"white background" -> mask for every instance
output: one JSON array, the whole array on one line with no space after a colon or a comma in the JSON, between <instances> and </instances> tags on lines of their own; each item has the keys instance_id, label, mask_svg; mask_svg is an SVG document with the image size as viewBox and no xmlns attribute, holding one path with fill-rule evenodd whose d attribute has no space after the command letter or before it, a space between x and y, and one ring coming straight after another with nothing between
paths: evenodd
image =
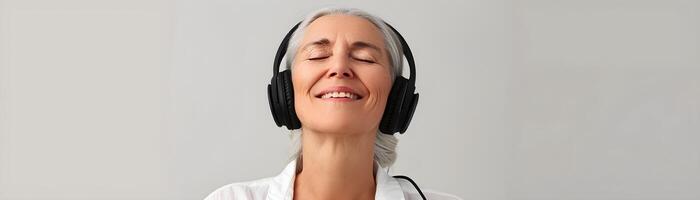
<instances>
[{"instance_id":1,"label":"white background","mask_svg":"<svg viewBox=\"0 0 700 200\"><path fill-rule=\"evenodd\" d=\"M0 0L0 199L200 199L224 184L278 175L287 162L289 142L286 131L275 126L268 107L266 92L275 50L288 29L310 11L329 5L358 7L383 18L405 35L416 57L418 71L417 90L422 97L408 133L399 136L399 158L391 172L411 176L420 186L476 200L577 199L595 200L632 199L700 199L700 45L700 2L688 0L634 1L630 0L552 1L471 0L467 1L360 1L345 3L306 1L222 1L109 0L94 1Z\"/></svg>"}]
</instances>

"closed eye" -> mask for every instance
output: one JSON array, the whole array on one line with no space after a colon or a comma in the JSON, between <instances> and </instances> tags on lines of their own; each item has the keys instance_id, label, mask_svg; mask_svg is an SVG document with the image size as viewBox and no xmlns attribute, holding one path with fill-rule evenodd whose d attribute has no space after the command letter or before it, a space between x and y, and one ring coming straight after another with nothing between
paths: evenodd
<instances>
[{"instance_id":1,"label":"closed eye","mask_svg":"<svg viewBox=\"0 0 700 200\"><path fill-rule=\"evenodd\" d=\"M356 60L367 63L373 63L371 64L376 63L374 61L365 59L355 58L355 60Z\"/></svg>"},{"instance_id":2,"label":"closed eye","mask_svg":"<svg viewBox=\"0 0 700 200\"><path fill-rule=\"evenodd\" d=\"M321 57L315 57L307 59L309 60L321 60L329 57L327 56L324 57L324 56Z\"/></svg>"}]
</instances>

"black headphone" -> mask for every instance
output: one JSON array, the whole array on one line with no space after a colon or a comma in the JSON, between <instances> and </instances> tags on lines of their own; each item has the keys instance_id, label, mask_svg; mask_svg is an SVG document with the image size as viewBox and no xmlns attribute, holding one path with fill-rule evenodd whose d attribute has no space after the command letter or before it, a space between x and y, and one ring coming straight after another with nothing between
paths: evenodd
<instances>
[{"instance_id":1,"label":"black headphone","mask_svg":"<svg viewBox=\"0 0 700 200\"><path fill-rule=\"evenodd\" d=\"M379 129L383 133L392 135L397 132L403 133L407 130L415 110L419 96L416 92L414 95L416 74L414 61L412 53L408 45L402 35L388 23L384 23L399 37L403 52L408 62L410 70L410 76L408 80L397 73L388 98L383 116L380 123ZM278 48L273 65L273 76L270 83L267 88L269 104L274 120L278 127L285 126L290 130L301 128L301 123L296 114L294 106L294 94L290 68L279 73L279 67L287 50L290 38L296 29L300 26L301 22L299 22L288 32Z\"/></svg>"}]
</instances>

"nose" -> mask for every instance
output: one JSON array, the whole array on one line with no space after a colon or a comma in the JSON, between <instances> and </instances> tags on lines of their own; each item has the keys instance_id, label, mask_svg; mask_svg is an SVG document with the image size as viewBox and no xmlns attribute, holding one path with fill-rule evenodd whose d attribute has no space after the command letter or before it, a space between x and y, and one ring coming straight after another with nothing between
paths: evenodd
<instances>
[{"instance_id":1,"label":"nose","mask_svg":"<svg viewBox=\"0 0 700 200\"><path fill-rule=\"evenodd\" d=\"M339 58L334 62L329 63L332 65L327 74L328 79L329 78L353 78L354 74L349 65L351 65L350 64L347 58Z\"/></svg>"}]
</instances>

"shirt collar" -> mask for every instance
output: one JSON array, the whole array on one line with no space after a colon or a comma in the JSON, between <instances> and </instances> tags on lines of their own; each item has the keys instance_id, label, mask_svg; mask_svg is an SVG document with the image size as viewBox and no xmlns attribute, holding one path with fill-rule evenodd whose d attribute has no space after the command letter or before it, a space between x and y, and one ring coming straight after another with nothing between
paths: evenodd
<instances>
[{"instance_id":1,"label":"shirt collar","mask_svg":"<svg viewBox=\"0 0 700 200\"><path fill-rule=\"evenodd\" d=\"M267 197L268 200L276 200L280 199L289 200L293 200L293 194L294 182L298 167L298 162L296 158L290 162L278 176L274 177L269 189ZM388 168L384 168L375 161L373 165L376 185L375 200L389 200L387 199L396 200L394 199L404 200L403 192L399 183L387 173Z\"/></svg>"}]
</instances>

